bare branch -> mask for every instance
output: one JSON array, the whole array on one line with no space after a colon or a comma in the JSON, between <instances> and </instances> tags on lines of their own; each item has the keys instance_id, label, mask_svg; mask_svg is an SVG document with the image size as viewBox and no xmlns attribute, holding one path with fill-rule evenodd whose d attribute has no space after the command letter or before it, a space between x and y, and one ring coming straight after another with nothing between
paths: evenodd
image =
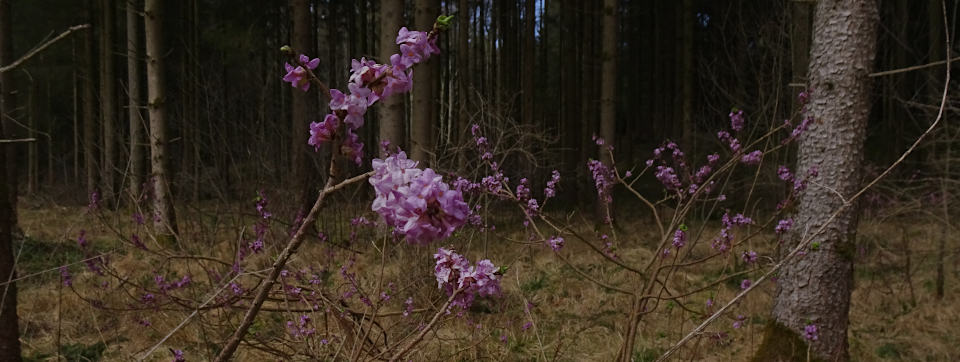
<instances>
[{"instance_id":1,"label":"bare branch","mask_svg":"<svg viewBox=\"0 0 960 362\"><path fill-rule=\"evenodd\" d=\"M76 25L69 28L56 37L38 46L10 64L0 67L0 73L8 72L17 68L24 62L47 48L58 41L66 37L70 34L76 31L89 28L90 24L83 24L79 25Z\"/></svg>"}]
</instances>

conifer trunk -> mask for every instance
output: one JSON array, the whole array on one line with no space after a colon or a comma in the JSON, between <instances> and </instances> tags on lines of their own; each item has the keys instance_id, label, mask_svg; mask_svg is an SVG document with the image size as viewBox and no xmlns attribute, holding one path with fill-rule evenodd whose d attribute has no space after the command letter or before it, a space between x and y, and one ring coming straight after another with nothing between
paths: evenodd
<instances>
[{"instance_id":1,"label":"conifer trunk","mask_svg":"<svg viewBox=\"0 0 960 362\"><path fill-rule=\"evenodd\" d=\"M439 61L430 61L417 66L413 79L412 99L412 118L410 134L412 151L411 158L420 162L421 167L429 167L432 163L436 133L435 131L437 114L436 107L436 80ZM439 13L439 0L415 0L414 29L428 32L432 27Z\"/></svg>"},{"instance_id":2,"label":"conifer trunk","mask_svg":"<svg viewBox=\"0 0 960 362\"><path fill-rule=\"evenodd\" d=\"M798 177L803 177L816 167L819 174L802 193L792 229L785 242L784 253L808 233L819 228L844 202L838 195L848 198L859 188L866 124L871 107L871 90L869 74L872 70L876 49L878 11L875 1L819 0L814 17L814 34L808 72L812 91L805 115L813 120L800 140L797 170ZM849 319L848 313L853 282L853 254L857 222L857 209L850 207L840 214L822 233L813 239L806 254L786 264L778 276L777 291L773 307L774 329L785 329L802 337L807 323L817 325L818 340L810 342L814 357L831 361L849 361L847 334ZM758 355L762 360L785 360L801 354L806 349L770 348L785 337L776 333L768 333Z\"/></svg>"},{"instance_id":3,"label":"conifer trunk","mask_svg":"<svg viewBox=\"0 0 960 362\"><path fill-rule=\"evenodd\" d=\"M138 33L140 17L137 8L138 0L128 0L126 7L127 62L128 106L130 172L129 190L130 196L134 202L140 198L144 181L145 169L144 140L144 124L142 115L140 111L141 103L141 87L140 78L141 74L139 55L140 41Z\"/></svg>"},{"instance_id":4,"label":"conifer trunk","mask_svg":"<svg viewBox=\"0 0 960 362\"><path fill-rule=\"evenodd\" d=\"M114 59L113 54L114 48L113 44L114 22L114 0L100 0L101 16L99 40L100 60L100 109L102 129L103 152L102 157L102 169L101 173L102 181L101 189L105 200L109 202L114 199L116 151L116 97Z\"/></svg>"},{"instance_id":5,"label":"conifer trunk","mask_svg":"<svg viewBox=\"0 0 960 362\"><path fill-rule=\"evenodd\" d=\"M158 233L168 239L177 232L177 228L169 179L169 169L167 159L166 113L163 57L162 28L162 0L145 0L145 31L147 66L148 103L150 122L150 132L149 136L151 153L151 163L153 194L154 222Z\"/></svg>"},{"instance_id":6,"label":"conifer trunk","mask_svg":"<svg viewBox=\"0 0 960 362\"><path fill-rule=\"evenodd\" d=\"M16 151L17 143L0 144L0 173L5 179L0 181L0 281L5 282L16 278L13 250L14 233L17 226L16 208L17 204L17 182L19 174L16 168ZM15 281L0 287L0 341L0 361L21 361L21 346L19 340L19 322L17 312L17 287ZM7 65L13 61L13 42L11 5L9 0L0 0L0 65ZM13 93L14 89L12 73L8 72L0 73L0 115L10 115L16 107L16 99ZM0 139L15 136L12 125L5 119L0 125Z\"/></svg>"},{"instance_id":7,"label":"conifer trunk","mask_svg":"<svg viewBox=\"0 0 960 362\"><path fill-rule=\"evenodd\" d=\"M403 17L404 0L385 0L381 2L379 32L379 61L384 64L389 64L391 55L400 52L396 43L397 32L401 25ZM404 117L403 107L404 95L397 95L383 99L379 108L380 121L379 136L380 142L389 141L392 150L405 148ZM416 77L424 75L418 71Z\"/></svg>"}]
</instances>

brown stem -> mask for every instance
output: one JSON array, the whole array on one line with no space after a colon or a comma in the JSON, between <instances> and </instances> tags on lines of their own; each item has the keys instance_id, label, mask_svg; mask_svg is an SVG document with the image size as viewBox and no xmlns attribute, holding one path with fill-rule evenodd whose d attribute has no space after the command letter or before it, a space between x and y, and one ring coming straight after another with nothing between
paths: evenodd
<instances>
[{"instance_id":1,"label":"brown stem","mask_svg":"<svg viewBox=\"0 0 960 362\"><path fill-rule=\"evenodd\" d=\"M393 362L399 359L423 339L425 335L429 332L439 319L441 315L445 314L449 306L452 302L463 290L463 288L459 288L453 292L442 307L438 309L436 314L432 317L431 321L427 324L413 340L402 348L399 352L389 359L390 362Z\"/></svg>"},{"instance_id":2,"label":"brown stem","mask_svg":"<svg viewBox=\"0 0 960 362\"><path fill-rule=\"evenodd\" d=\"M308 227L316 220L318 212L322 205L326 195L350 184L363 180L372 175L372 171L343 181L338 184L334 185L335 175L335 163L331 161L330 176L327 182L310 211L303 221L295 234L273 264L269 275L264 281L240 325L230 337L221 351L214 360L220 362L229 360L232 355L236 350L247 330L253 322L260 310L279 274L301 243Z\"/></svg>"}]
</instances>

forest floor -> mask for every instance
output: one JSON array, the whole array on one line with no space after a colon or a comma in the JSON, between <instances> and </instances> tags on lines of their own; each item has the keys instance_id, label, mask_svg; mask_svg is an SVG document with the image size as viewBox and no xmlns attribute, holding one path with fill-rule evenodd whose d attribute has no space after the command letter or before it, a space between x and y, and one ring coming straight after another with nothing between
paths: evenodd
<instances>
[{"instance_id":1,"label":"forest floor","mask_svg":"<svg viewBox=\"0 0 960 362\"><path fill-rule=\"evenodd\" d=\"M48 201L21 202L20 225L27 238L14 248L18 256L19 312L24 354L30 360L56 360L58 353L73 359L129 360L154 346L190 315L188 310L138 308L125 283L150 282L158 269L166 268L193 276L197 291L182 291L199 300L213 288L202 270L164 258L161 265L148 254L120 244L117 235L129 235L135 229L130 210L90 213L85 206L57 206ZM526 239L520 228L503 227L496 233L464 231L441 244L454 246L473 260L483 257L510 267L503 280L503 297L478 301L464 317L444 316L442 326L410 357L415 360L522 360L611 361L623 339L622 330L630 299L584 279L571 268L571 264L618 287L630 284L629 275L569 238L564 250L569 266L546 247L514 241ZM851 354L855 360L930 361L960 360L960 273L955 252L946 253L946 294L941 300L935 297L937 243L941 229L919 220L866 220L860 223L849 336ZM760 342L776 285L768 282L761 286L681 352L682 360L747 361ZM394 303L384 309L397 312L408 294L420 300L441 300L431 273L435 246L392 248L383 257L376 242L351 245L364 252L357 257L353 271L362 278L377 274L399 286ZM686 299L682 308L668 301L642 319L635 360L652 361L701 321L707 297L722 305L739 291L739 279L732 279ZM249 233L255 217L249 204L227 208L211 205L201 205L181 210L181 227L193 234L191 250L223 256L235 245L242 229ZM168 339L148 360L171 360L170 348L183 349L189 360L208 360L217 350L213 341L224 338L240 315L235 311L202 313ZM57 266L79 261L91 252L83 252L75 242L82 228L96 251L108 254L111 266L132 276L125 282L95 276L80 263L70 266L72 285L64 287ZM618 257L642 265L653 256L649 243L640 241L653 235L648 224L620 224ZM289 312L264 313L252 331L264 336L284 334L284 321L295 319ZM295 260L302 267L334 255L318 242L306 242ZM691 271L674 278L677 287L698 286L719 276L717 268ZM250 264L265 266L283 242L284 225L273 225L275 238L265 254L251 257ZM240 360L260 360L268 356L248 346L240 356ZM347 238L346 222L332 226L331 239ZM772 255L774 242L755 242L760 255ZM327 209L328 216L350 215L350 207ZM324 348L315 341L304 341L313 351ZM742 328L732 327L738 315L745 316ZM278 349L291 352L299 347L279 343ZM404 329L401 316L387 317ZM736 267L735 256L720 268ZM718 225L707 224L708 236ZM592 227L584 226L581 232L592 233Z\"/></svg>"}]
</instances>

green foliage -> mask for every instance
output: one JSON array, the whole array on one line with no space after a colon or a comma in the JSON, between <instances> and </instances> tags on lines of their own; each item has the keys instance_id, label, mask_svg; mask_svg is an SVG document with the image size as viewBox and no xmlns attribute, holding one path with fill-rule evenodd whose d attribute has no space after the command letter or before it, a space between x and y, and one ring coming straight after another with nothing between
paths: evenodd
<instances>
[{"instance_id":1,"label":"green foliage","mask_svg":"<svg viewBox=\"0 0 960 362\"><path fill-rule=\"evenodd\" d=\"M662 353L659 349L653 348L645 348L645 347L636 352L635 350L632 360L639 362L651 362L656 360Z\"/></svg>"},{"instance_id":2,"label":"green foliage","mask_svg":"<svg viewBox=\"0 0 960 362\"><path fill-rule=\"evenodd\" d=\"M536 277L521 284L521 290L525 293L532 293L542 289L546 287L547 283L547 278L546 273L540 272Z\"/></svg>"},{"instance_id":3,"label":"green foliage","mask_svg":"<svg viewBox=\"0 0 960 362\"><path fill-rule=\"evenodd\" d=\"M61 347L60 352L63 358L68 361L99 361L102 357L107 345L102 342L98 342L91 345L87 345L80 343L65 345Z\"/></svg>"},{"instance_id":4,"label":"green foliage","mask_svg":"<svg viewBox=\"0 0 960 362\"><path fill-rule=\"evenodd\" d=\"M901 353L900 349L901 347L896 344L890 343L884 343L884 344L877 348L876 353L878 357L885 359L901 359Z\"/></svg>"}]
</instances>

